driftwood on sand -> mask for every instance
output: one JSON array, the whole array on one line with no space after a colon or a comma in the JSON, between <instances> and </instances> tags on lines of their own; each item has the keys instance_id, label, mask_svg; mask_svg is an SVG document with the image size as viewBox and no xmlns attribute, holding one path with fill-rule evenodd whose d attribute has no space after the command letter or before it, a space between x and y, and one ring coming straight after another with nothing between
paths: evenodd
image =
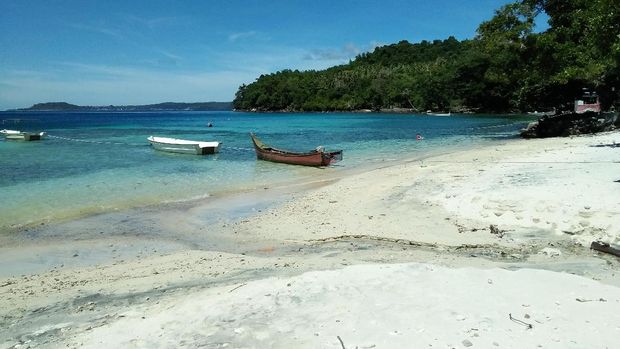
<instances>
[{"instance_id":1,"label":"driftwood on sand","mask_svg":"<svg viewBox=\"0 0 620 349\"><path fill-rule=\"evenodd\" d=\"M597 251L614 255L615 256L620 257L620 249L615 248L606 243L595 241L593 243L592 241L590 248Z\"/></svg>"}]
</instances>

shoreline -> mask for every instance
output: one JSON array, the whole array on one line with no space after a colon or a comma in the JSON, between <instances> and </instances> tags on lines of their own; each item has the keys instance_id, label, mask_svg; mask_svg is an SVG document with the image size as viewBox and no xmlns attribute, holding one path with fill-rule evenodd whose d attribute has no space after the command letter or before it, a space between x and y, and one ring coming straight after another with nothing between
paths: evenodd
<instances>
[{"instance_id":1,"label":"shoreline","mask_svg":"<svg viewBox=\"0 0 620 349\"><path fill-rule=\"evenodd\" d=\"M257 215L263 211L292 201L322 187L327 186L345 178L373 171L423 160L432 157L449 154L458 148L449 149L436 149L428 150L405 159L387 160L380 164L376 163L333 171L319 178L304 177L302 181L289 179L270 184L216 192L204 198L163 202L146 206L132 207L78 215L52 221L37 222L6 230L0 236L0 262L5 266L0 272L0 277L16 277L23 274L45 272L62 267L87 267L97 264L115 262L123 256L123 260L141 257L142 249L140 241L146 237L163 240L153 245L159 246L158 252L172 253L189 248L212 249L217 246L227 252L240 252L231 248L225 237L209 244L197 243L191 238L191 234L204 235L202 224L221 233L227 227ZM43 253L49 259L43 264L37 254L14 252L15 247L26 250L49 249ZM86 258L73 258L80 250L71 245L77 242L85 243L84 248L91 250ZM128 247L120 248L114 239L127 240ZM475 149L478 145L469 145L467 149ZM113 253L107 250L110 245L114 246ZM171 222L176 218L184 223ZM180 243L169 243L173 239ZM68 241L70 247L63 247Z\"/></svg>"},{"instance_id":2,"label":"shoreline","mask_svg":"<svg viewBox=\"0 0 620 349\"><path fill-rule=\"evenodd\" d=\"M2 239L13 235L39 231L60 225L93 217L117 214L122 215L129 212L139 215L141 210L148 212L174 210L181 207L186 207L206 205L214 201L261 191L268 189L286 190L287 187L312 187L315 183L335 181L345 177L389 166L416 161L429 157L445 154L458 150L462 150L464 146L451 145L441 148L424 148L417 154L400 159L399 158L383 159L381 163L355 164L350 167L337 164L326 168L299 168L306 173L295 178L280 179L270 182L248 182L238 183L234 186L228 186L223 189L211 191L206 194L164 201L160 200L146 204L136 204L132 202L109 203L105 206L90 207L90 211L82 208L71 211L61 211L52 216L46 216L36 220L18 224L14 223L8 226L0 226L0 245ZM487 143L480 140L476 143L468 144L465 149L472 149ZM320 174L320 178L310 174L311 169L325 173ZM277 164L275 166L291 166ZM504 141L510 141L513 139L505 139Z\"/></svg>"},{"instance_id":3,"label":"shoreline","mask_svg":"<svg viewBox=\"0 0 620 349\"><path fill-rule=\"evenodd\" d=\"M270 111L266 110L241 110L237 109L215 110L190 110L182 109L126 110L107 110L103 109L99 110L88 109L84 110L65 110L57 109L39 110L17 109L0 111L0 114L39 113L141 113L174 112L204 113L217 112L244 113L264 113L268 114L277 113L284 113L297 114L302 113L307 114L340 113L373 114L409 114L434 116L433 114L429 114L425 111L416 111L412 109L402 108L397 108L391 109L383 108L379 110L364 109L354 110L307 111L283 110ZM475 116L486 115L509 116L525 116L536 117L526 112L513 111L511 112L490 112L479 111L477 112L450 112L454 115L466 115Z\"/></svg>"},{"instance_id":4,"label":"shoreline","mask_svg":"<svg viewBox=\"0 0 620 349\"><path fill-rule=\"evenodd\" d=\"M281 113L300 114L302 113L307 114L328 114L332 113L337 114L345 114L349 113L356 114L408 114L424 116L436 116L447 117L442 115L434 115L433 113L442 113L440 112L434 112L430 114L425 111L416 111L412 109L404 108L395 108L391 109L387 108L383 108L378 110L367 109L351 110L308 111L286 110L250 110L232 109L231 112L242 113L258 113L277 114ZM517 111L505 112L480 111L474 112L458 112L450 112L452 115L447 116L480 116L487 115L506 116L535 117L527 112L521 112Z\"/></svg>"},{"instance_id":5,"label":"shoreline","mask_svg":"<svg viewBox=\"0 0 620 349\"><path fill-rule=\"evenodd\" d=\"M593 327L620 307L618 258L590 251L586 245L590 238L619 243L620 155L613 142L620 142L620 132L564 139L514 140L400 162L348 174L292 192L282 188L279 199L260 207L256 202L271 200L261 190L226 198L248 215L224 215L216 201L178 205L174 209L115 213L111 221L94 217L59 225L57 231L2 243L3 259L19 263L19 256L31 256L21 264L51 265L13 276L0 276L1 314L0 347L12 348L22 344L46 347L81 347L145 345L156 346L183 338L190 343L228 343L239 346L262 342L267 347L339 347L335 334L354 344L401 347L416 331L403 325L413 318L401 317L388 321L403 305L423 315L430 304L441 304L443 318L434 318L425 325L439 343L514 343L525 337L500 313L489 317L488 330L513 331L507 340L484 333L484 340L462 332L464 321L479 329L483 314L447 321L469 294L487 313L496 307L488 293L476 291L480 284L464 282L473 278L517 280L523 275L530 285L492 282L499 288L489 290L517 308L529 301L518 295L534 286L538 313L509 311L523 321L526 313L533 317L535 343L553 347L579 346L537 334L538 328L569 326L566 318L587 312ZM420 292L422 301L388 302L374 311L367 299L381 299L397 286L408 292ZM439 291L440 303L428 298L439 286L433 284L431 274L446 281L460 275L448 290L460 286L464 295L450 299L449 292ZM345 305L338 296L312 299L313 289L329 295L336 290L360 305ZM602 328L596 343L612 343L620 328ZM301 329L308 323L335 323L340 334L319 328L306 332ZM588 291L571 293L572 286L550 287L548 279L569 285L588 284ZM318 299L329 309L320 317L306 306ZM182 316L219 325L207 329L183 321ZM185 304L204 308L202 313L171 311ZM139 329L164 327L160 340L149 342L153 334ZM381 335L372 337L373 331L362 331L363 322L374 321ZM573 337L574 343L590 343L593 333ZM360 323L335 309L342 309L360 317ZM62 233L72 232L54 245L48 245ZM227 307L212 309L209 302L222 302ZM268 317L250 315L258 309ZM217 322L228 315L234 322ZM333 280L348 280L341 287ZM436 330L446 325L445 336ZM377 310L383 318L370 317Z\"/></svg>"}]
</instances>

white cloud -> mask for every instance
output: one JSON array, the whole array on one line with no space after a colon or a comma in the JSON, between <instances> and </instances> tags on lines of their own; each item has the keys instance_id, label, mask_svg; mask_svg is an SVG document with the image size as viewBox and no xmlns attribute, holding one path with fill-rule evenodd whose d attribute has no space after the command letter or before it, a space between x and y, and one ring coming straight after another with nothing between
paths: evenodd
<instances>
[{"instance_id":1,"label":"white cloud","mask_svg":"<svg viewBox=\"0 0 620 349\"><path fill-rule=\"evenodd\" d=\"M92 32L101 34L113 37L119 39L125 39L125 34L124 36L123 31L113 27L101 24L88 24L90 25L75 23L70 23L69 26L75 29Z\"/></svg>"},{"instance_id":2,"label":"white cloud","mask_svg":"<svg viewBox=\"0 0 620 349\"><path fill-rule=\"evenodd\" d=\"M206 101L210 100L231 101L239 85L252 82L262 74L269 74L283 69L318 70L345 63L360 53L381 45L374 41L362 47L350 43L336 49L323 49L309 50L297 47L266 45L247 50L221 51L207 47L195 48L191 57L184 57L161 47L152 47L153 55L140 61L140 65L116 65L96 64L70 61L51 62L52 67L44 70L24 69L4 70L0 66L0 109L26 107L38 102L63 101L81 105L136 104L155 103L165 101Z\"/></svg>"},{"instance_id":3,"label":"white cloud","mask_svg":"<svg viewBox=\"0 0 620 349\"><path fill-rule=\"evenodd\" d=\"M368 50L366 51L370 52L374 51L374 49L378 47L384 46L387 44L374 40L373 40L369 43Z\"/></svg>"},{"instance_id":4,"label":"white cloud","mask_svg":"<svg viewBox=\"0 0 620 349\"><path fill-rule=\"evenodd\" d=\"M163 49L155 49L163 56L157 60L157 64L160 65L171 65L175 66L184 59L180 56Z\"/></svg>"},{"instance_id":5,"label":"white cloud","mask_svg":"<svg viewBox=\"0 0 620 349\"><path fill-rule=\"evenodd\" d=\"M318 60L308 60L304 58L308 51L306 49L282 46L271 46L265 49L260 48L255 50L250 53L246 51L210 52L210 61L215 62L218 68L233 71L242 72L251 76L250 80L244 82L245 84L252 82L262 74L269 74L283 69L300 70L318 70L327 68L334 65L334 61Z\"/></svg>"},{"instance_id":6,"label":"white cloud","mask_svg":"<svg viewBox=\"0 0 620 349\"><path fill-rule=\"evenodd\" d=\"M121 16L126 22L149 28L150 29L155 29L159 27L168 26L181 25L185 25L191 22L191 17L185 16L168 16L148 18L136 15L130 14L126 14Z\"/></svg>"},{"instance_id":7,"label":"white cloud","mask_svg":"<svg viewBox=\"0 0 620 349\"><path fill-rule=\"evenodd\" d=\"M241 32L233 33L229 34L228 39L229 41L234 42L238 40L244 39L256 36L258 32L254 31L248 31L246 32Z\"/></svg>"},{"instance_id":8,"label":"white cloud","mask_svg":"<svg viewBox=\"0 0 620 349\"><path fill-rule=\"evenodd\" d=\"M362 52L372 52L377 47L383 45L380 43L372 40L369 44L361 48L352 43L348 43L339 48L327 48L313 49L303 55L303 59L307 60L324 61L331 61L335 64L340 63L345 63L349 60L353 59Z\"/></svg>"},{"instance_id":9,"label":"white cloud","mask_svg":"<svg viewBox=\"0 0 620 349\"><path fill-rule=\"evenodd\" d=\"M24 74L16 71L0 75L0 110L30 106L35 103L51 101L64 101L80 105L118 105L155 103L167 101L187 102L208 101L229 101L233 99L238 86L247 81L253 81L254 73L230 71L208 72L184 72L180 73L160 72L135 68L75 63L65 63L64 65L71 73L70 78L67 71L50 76L49 72L41 73L31 72Z\"/></svg>"}]
</instances>

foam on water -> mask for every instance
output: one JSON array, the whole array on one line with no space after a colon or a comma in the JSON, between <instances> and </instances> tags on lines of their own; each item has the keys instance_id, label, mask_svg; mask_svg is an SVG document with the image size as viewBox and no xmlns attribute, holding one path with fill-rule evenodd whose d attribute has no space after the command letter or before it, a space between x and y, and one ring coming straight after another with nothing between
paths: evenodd
<instances>
[{"instance_id":1,"label":"foam on water","mask_svg":"<svg viewBox=\"0 0 620 349\"><path fill-rule=\"evenodd\" d=\"M0 113L0 119L25 119L18 124L2 126L28 131L45 130L51 137L39 142L18 142L0 141L0 232L12 230L25 225L71 218L97 213L156 204L207 198L211 195L230 191L251 190L278 182L307 181L332 175L336 172L418 156L439 149L469 146L495 138L514 134L527 120L522 118L457 116L453 117L377 114L273 114L218 112L163 112L159 113ZM326 170L256 161L248 134L251 130L267 143L278 147L304 151L323 144L328 149L344 149L344 161ZM223 142L221 153L210 156L197 156L157 152L150 147L145 139L150 135ZM417 132L425 137L424 141L415 141ZM208 129L210 121L216 126Z\"/></svg>"}]
</instances>

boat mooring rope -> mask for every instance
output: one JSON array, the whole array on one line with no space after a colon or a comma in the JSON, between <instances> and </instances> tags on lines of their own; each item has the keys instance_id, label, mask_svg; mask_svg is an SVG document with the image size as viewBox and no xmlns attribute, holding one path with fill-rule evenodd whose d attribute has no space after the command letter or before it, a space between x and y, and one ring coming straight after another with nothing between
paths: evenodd
<instances>
[{"instance_id":1,"label":"boat mooring rope","mask_svg":"<svg viewBox=\"0 0 620 349\"><path fill-rule=\"evenodd\" d=\"M254 152L254 149L252 148L234 147L231 147L225 146L227 147L223 147L223 149L229 150L242 151L249 151Z\"/></svg>"},{"instance_id":2,"label":"boat mooring rope","mask_svg":"<svg viewBox=\"0 0 620 349\"><path fill-rule=\"evenodd\" d=\"M516 122L514 123L498 125L485 126L475 127L468 128L468 129L473 130L482 129L499 128L513 126L518 125L524 123L522 122Z\"/></svg>"},{"instance_id":3,"label":"boat mooring rope","mask_svg":"<svg viewBox=\"0 0 620 349\"><path fill-rule=\"evenodd\" d=\"M118 142L102 141L98 141L82 139L71 138L46 134L46 137L56 139L74 142L86 143L95 144L118 145L133 146L151 146L147 143L128 143ZM221 148L227 150L242 151L244 152L249 151L254 152L254 148L235 147L224 146Z\"/></svg>"},{"instance_id":4,"label":"boat mooring rope","mask_svg":"<svg viewBox=\"0 0 620 349\"><path fill-rule=\"evenodd\" d=\"M79 139L67 137L58 136L47 134L46 137L56 139L75 142L94 144L114 145L133 146L139 147L140 146L149 146L149 143L128 143L122 142L100 141L91 140L83 139ZM475 130L495 128L500 128L518 125L519 123L514 122L514 123L486 126L474 127L466 128L466 130ZM223 146L221 150L229 150L245 152L254 152L254 148ZM442 131L440 130L434 130L437 131Z\"/></svg>"},{"instance_id":5,"label":"boat mooring rope","mask_svg":"<svg viewBox=\"0 0 620 349\"><path fill-rule=\"evenodd\" d=\"M484 130L487 129L503 128L516 127L514 126L525 124L521 122L512 122L514 123L496 125L482 126L461 128L463 129L456 128L454 129L450 128L434 129L433 131L438 133L441 135L445 134L448 135L453 135L455 130L464 131L463 135L469 135L467 136L476 135L491 135L487 134L471 132L470 131Z\"/></svg>"},{"instance_id":6,"label":"boat mooring rope","mask_svg":"<svg viewBox=\"0 0 620 349\"><path fill-rule=\"evenodd\" d=\"M69 141L76 142L86 143L97 144L116 145L137 146L149 146L149 144L139 143L141 144L135 143L111 142L107 141L97 141L81 139L77 139L73 138L57 136L46 134L46 137L51 138Z\"/></svg>"}]
</instances>

